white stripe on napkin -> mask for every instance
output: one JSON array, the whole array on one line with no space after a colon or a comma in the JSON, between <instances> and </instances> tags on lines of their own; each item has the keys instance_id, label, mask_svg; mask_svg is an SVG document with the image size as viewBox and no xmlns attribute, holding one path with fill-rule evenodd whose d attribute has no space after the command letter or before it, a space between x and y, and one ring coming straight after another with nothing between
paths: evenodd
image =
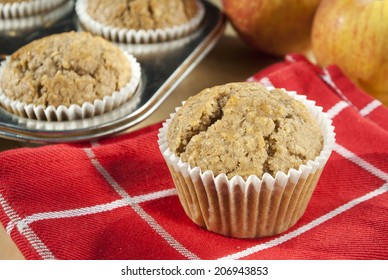
<instances>
[{"instance_id":1,"label":"white stripe on napkin","mask_svg":"<svg viewBox=\"0 0 388 280\"><path fill-rule=\"evenodd\" d=\"M24 235L25 237L31 245L42 258L43 259L52 260L56 259L55 258L53 254L47 247L39 238L35 233L29 226L22 227L24 228L19 229L20 234ZM9 217L11 222L15 223L16 222L21 221L21 219L17 213L12 209L1 194L0 195L0 205L4 210L4 211L8 217ZM7 233L10 234L10 231L7 230Z\"/></svg>"},{"instance_id":2,"label":"white stripe on napkin","mask_svg":"<svg viewBox=\"0 0 388 280\"><path fill-rule=\"evenodd\" d=\"M94 166L98 171L106 180L116 191L119 195L123 197L126 201L139 216L149 224L151 228L155 230L165 241L177 251L187 258L197 261L200 258L186 248L175 239L161 226L157 223L155 219L148 214L141 206L136 203L134 203L132 199L125 191L113 178L107 171L99 162L96 158L92 149L88 148L84 148L85 151Z\"/></svg>"},{"instance_id":3,"label":"white stripe on napkin","mask_svg":"<svg viewBox=\"0 0 388 280\"><path fill-rule=\"evenodd\" d=\"M383 104L381 102L377 100L374 100L368 104L358 112L364 117L371 113L373 111L381 105Z\"/></svg>"}]
</instances>

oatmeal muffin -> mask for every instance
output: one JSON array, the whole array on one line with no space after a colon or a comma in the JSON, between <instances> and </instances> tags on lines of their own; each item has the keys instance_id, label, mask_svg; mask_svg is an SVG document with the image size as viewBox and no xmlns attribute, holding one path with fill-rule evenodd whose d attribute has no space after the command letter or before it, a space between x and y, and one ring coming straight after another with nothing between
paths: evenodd
<instances>
[{"instance_id":1,"label":"oatmeal muffin","mask_svg":"<svg viewBox=\"0 0 388 280\"><path fill-rule=\"evenodd\" d=\"M207 89L188 99L172 118L168 120L159 135L159 144L170 170L182 204L189 217L196 223L210 230L227 236L240 237L258 237L274 235L286 230L297 222L306 208L324 165L330 155L334 139L333 129L325 114L310 101L306 101L298 95L293 96L280 89L268 89L257 83L232 83Z\"/></svg>"},{"instance_id":2,"label":"oatmeal muffin","mask_svg":"<svg viewBox=\"0 0 388 280\"><path fill-rule=\"evenodd\" d=\"M9 100L35 106L52 107L57 108L61 105L67 107L74 105L82 106L86 103L92 103L98 100L102 100L123 89L130 83L134 76L138 81L139 70L134 67L133 59L128 56L117 47L100 37L85 33L68 32L49 36L32 42L15 52L8 60L2 70L1 84L1 95Z\"/></svg>"},{"instance_id":3,"label":"oatmeal muffin","mask_svg":"<svg viewBox=\"0 0 388 280\"><path fill-rule=\"evenodd\" d=\"M187 22L194 17L197 11L197 5L195 0L188 0L184 1L180 0L165 0L161 1L153 0L134 0L130 1L116 0L95 0L93 1L88 1L88 6L87 10L91 17L107 25L123 28L140 30L155 29L159 28L161 29L177 25L181 25Z\"/></svg>"},{"instance_id":4,"label":"oatmeal muffin","mask_svg":"<svg viewBox=\"0 0 388 280\"><path fill-rule=\"evenodd\" d=\"M203 8L201 3L196 0L164 0L160 1L152 0L98 0L94 1L86 0L82 0L77 3L76 10L83 28L89 31L103 36L110 40L131 43L141 39L143 44L150 40L163 41L184 35L190 32L198 26L203 16ZM117 38L118 33L128 33L122 38Z\"/></svg>"},{"instance_id":5,"label":"oatmeal muffin","mask_svg":"<svg viewBox=\"0 0 388 280\"><path fill-rule=\"evenodd\" d=\"M0 15L1 15L0 19L6 19L27 17L38 14L43 14L62 5L66 2L69 2L69 0L0 0Z\"/></svg>"},{"instance_id":6,"label":"oatmeal muffin","mask_svg":"<svg viewBox=\"0 0 388 280\"><path fill-rule=\"evenodd\" d=\"M70 0L23 0L25 1L17 0L0 0L0 32L5 31L7 32L14 31L34 32L35 28L47 28L46 24L49 23L51 25L56 22L74 9L74 3Z\"/></svg>"},{"instance_id":7,"label":"oatmeal muffin","mask_svg":"<svg viewBox=\"0 0 388 280\"><path fill-rule=\"evenodd\" d=\"M266 172L274 176L277 171L287 172L291 168L296 168L310 159L314 159L322 149L322 136L318 125L305 106L282 91L276 89L269 91L257 83L235 83L204 90L194 97L188 99L185 104L179 111L171 123L168 134L169 149L183 160L193 166L198 166L203 170L212 170L216 176L224 172L230 179L237 174L246 179L250 174L260 177Z\"/></svg>"}]
</instances>

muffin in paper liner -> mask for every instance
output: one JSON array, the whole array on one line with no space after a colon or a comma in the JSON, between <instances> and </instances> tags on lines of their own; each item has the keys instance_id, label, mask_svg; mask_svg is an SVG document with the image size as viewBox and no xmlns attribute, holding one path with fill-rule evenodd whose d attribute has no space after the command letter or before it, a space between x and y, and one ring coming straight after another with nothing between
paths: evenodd
<instances>
[{"instance_id":1,"label":"muffin in paper liner","mask_svg":"<svg viewBox=\"0 0 388 280\"><path fill-rule=\"evenodd\" d=\"M122 28L118 28L110 25L106 25L92 18L87 12L87 0L78 0L75 8L80 24L79 28L81 29L103 37L108 40L119 43L130 44L145 44L165 42L181 38L195 31L202 21L205 14L205 9L203 5L200 1L196 1L198 8L197 14L187 23L180 25L162 29L153 29L141 30Z\"/></svg>"},{"instance_id":2,"label":"muffin in paper liner","mask_svg":"<svg viewBox=\"0 0 388 280\"><path fill-rule=\"evenodd\" d=\"M30 14L27 12L11 12L4 13L9 17L0 18L0 31L5 31L26 30L42 26L50 22L54 22L60 19L72 10L75 2L71 1L59 1L57 6L49 10L44 11L40 14ZM12 17L12 14L23 15L25 16ZM38 0L34 2L39 2ZM25 1L21 3L26 3Z\"/></svg>"},{"instance_id":3,"label":"muffin in paper liner","mask_svg":"<svg viewBox=\"0 0 388 280\"><path fill-rule=\"evenodd\" d=\"M150 44L144 43L129 43L111 42L116 45L121 49L130 53L134 55L138 58L145 56L156 54L158 55L162 53L167 52L173 51L186 45L198 37L198 32L194 31L193 32L183 37L175 39L171 41L162 42L158 42ZM78 22L76 27L79 32L86 32Z\"/></svg>"},{"instance_id":4,"label":"muffin in paper liner","mask_svg":"<svg viewBox=\"0 0 388 280\"><path fill-rule=\"evenodd\" d=\"M305 211L324 167L331 154L335 141L334 129L328 116L323 112L321 107L315 106L315 102L307 100L305 96L299 95L295 92L283 90L288 94L304 104L318 123L323 136L323 147L319 155L305 164L300 165L298 169L290 168L287 174L278 171L274 177L270 174L265 172L261 178L251 174L246 180L237 175L230 179L223 173L215 177L213 172L209 170L202 170L198 167L192 166L184 162L168 148L167 139L168 128L175 114L164 123L158 134L158 144L172 176L181 203L188 217L196 224L210 231L226 236L240 238L256 238L277 235L289 229L301 218Z\"/></svg>"},{"instance_id":5,"label":"muffin in paper liner","mask_svg":"<svg viewBox=\"0 0 388 280\"><path fill-rule=\"evenodd\" d=\"M0 103L3 108L12 113L21 117L31 119L53 121L63 121L89 118L109 112L110 112L129 100L137 90L141 77L141 66L131 54L124 52L131 66L131 70L132 72L130 80L124 87L108 96L106 96L102 99L96 99L93 103L89 102L82 103L82 106L75 104L68 106L61 105L57 107L29 104L15 100L10 99L4 95L1 86L0 89ZM9 56L7 59L0 64L0 85L4 67L9 60Z\"/></svg>"},{"instance_id":6,"label":"muffin in paper liner","mask_svg":"<svg viewBox=\"0 0 388 280\"><path fill-rule=\"evenodd\" d=\"M6 3L0 3L0 19L10 19L23 18L28 17L34 15L41 14L56 8L61 5L65 2L73 2L66 0L27 0L19 2L10 3L12 2Z\"/></svg>"}]
</instances>

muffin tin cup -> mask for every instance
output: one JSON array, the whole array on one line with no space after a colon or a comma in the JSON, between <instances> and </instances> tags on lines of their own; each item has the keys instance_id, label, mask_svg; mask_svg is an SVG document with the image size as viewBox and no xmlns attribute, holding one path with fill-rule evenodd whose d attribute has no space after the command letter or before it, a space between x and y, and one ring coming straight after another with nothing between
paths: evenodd
<instances>
[{"instance_id":1,"label":"muffin tin cup","mask_svg":"<svg viewBox=\"0 0 388 280\"><path fill-rule=\"evenodd\" d=\"M136 29L119 28L101 23L92 18L87 12L87 0L78 0L76 4L76 12L82 29L103 37L108 40L113 42L129 44L144 44L165 42L181 38L193 32L200 25L205 13L205 8L201 2L197 1L198 11L196 15L188 22L182 25L172 27L163 29L135 30Z\"/></svg>"},{"instance_id":2,"label":"muffin tin cup","mask_svg":"<svg viewBox=\"0 0 388 280\"><path fill-rule=\"evenodd\" d=\"M240 238L256 238L277 235L291 228L301 218L305 211L325 165L331 154L335 141L334 127L331 125L331 121L323 111L321 107L315 106L315 102L307 100L305 96L298 95L294 92L286 91L289 95L302 102L309 110L318 123L323 135L323 147L321 152L314 160L310 160L297 169L291 168L287 174L278 171L274 177L267 172L260 179L255 175L249 176L246 181L241 176L235 176L229 180L225 174L220 174L215 177L212 171L202 170L198 167L192 167L187 163L182 162L180 158L175 155L169 150L167 142L167 131L174 114L163 125L158 135L159 146L169 169L178 193L179 199L186 213L193 222L210 231L226 236Z\"/></svg>"},{"instance_id":3,"label":"muffin tin cup","mask_svg":"<svg viewBox=\"0 0 388 280\"><path fill-rule=\"evenodd\" d=\"M35 15L44 13L48 11L52 10L61 5L65 2L70 2L67 0L37 0L27 1L27 0L22 2L16 3L0 3L0 20L7 19L15 19L29 17Z\"/></svg>"},{"instance_id":4,"label":"muffin tin cup","mask_svg":"<svg viewBox=\"0 0 388 280\"><path fill-rule=\"evenodd\" d=\"M26 12L21 12L19 13L25 16L0 18L0 31L6 31L27 30L45 25L47 23L56 21L63 17L72 10L74 5L73 1L57 1L59 5L57 6L53 6L54 8L50 10L43 12L42 10L42 14L30 14ZM9 16L8 12L6 15ZM21 3L26 3L25 1Z\"/></svg>"},{"instance_id":5,"label":"muffin tin cup","mask_svg":"<svg viewBox=\"0 0 388 280\"><path fill-rule=\"evenodd\" d=\"M131 65L132 74L130 80L123 88L118 91L113 92L111 96L106 96L102 99L96 99L93 103L89 102L86 102L81 105L73 104L69 106L61 105L57 107L51 106L36 105L9 99L9 98L5 96L0 86L0 105L8 111L16 115L29 119L49 121L62 121L84 119L89 118L109 112L117 108L133 96L139 85L141 77L141 69L140 65L132 55L125 53ZM9 56L0 66L0 84L1 86L1 78L4 67L9 60Z\"/></svg>"}]
</instances>

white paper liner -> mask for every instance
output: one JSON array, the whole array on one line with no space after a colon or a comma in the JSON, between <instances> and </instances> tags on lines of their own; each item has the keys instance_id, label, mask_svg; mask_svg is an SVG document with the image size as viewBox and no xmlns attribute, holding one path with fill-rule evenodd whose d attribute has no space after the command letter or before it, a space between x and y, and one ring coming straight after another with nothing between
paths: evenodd
<instances>
[{"instance_id":1,"label":"white paper liner","mask_svg":"<svg viewBox=\"0 0 388 280\"><path fill-rule=\"evenodd\" d=\"M109 112L90 118L79 119L67 121L58 121L54 122L50 121L22 118L12 114L13 121L17 123L30 129L48 131L66 131L83 129L102 125L103 124L109 123L131 113L135 111L137 107L141 100L141 91L137 91L129 100L117 108Z\"/></svg>"},{"instance_id":2,"label":"white paper liner","mask_svg":"<svg viewBox=\"0 0 388 280\"><path fill-rule=\"evenodd\" d=\"M134 43L132 44L127 43L111 42L123 50L130 53L138 58L152 54L160 54L164 52L169 52L186 45L197 37L199 33L195 31L194 32L183 37L171 41L161 42L154 43L150 44L143 43L139 44ZM80 24L78 23L76 28L78 32L87 32L87 30L84 30Z\"/></svg>"},{"instance_id":3,"label":"white paper liner","mask_svg":"<svg viewBox=\"0 0 388 280\"><path fill-rule=\"evenodd\" d=\"M31 119L53 121L63 121L90 118L111 111L124 103L135 93L140 81L141 75L141 68L135 57L125 52L125 54L129 61L132 73L130 81L121 89L112 93L110 96L106 96L102 99L96 99L93 103L87 102L83 103L82 106L75 104L70 105L69 107L61 105L56 108L53 106L48 106L29 104L16 100L12 100L5 96L0 86L0 103L7 111L19 116ZM0 85L1 83L3 69L10 58L8 56L7 59L0 64Z\"/></svg>"},{"instance_id":4,"label":"white paper liner","mask_svg":"<svg viewBox=\"0 0 388 280\"><path fill-rule=\"evenodd\" d=\"M275 235L285 231L295 224L304 213L322 171L332 151L335 141L334 128L331 121L321 107L315 106L315 102L307 100L305 96L283 89L288 94L304 104L317 121L321 130L324 140L322 151L314 160L310 160L297 169L291 168L286 175L284 172L277 172L275 178L266 172L261 179L254 175L249 176L246 181L241 176L235 176L229 180L225 174L220 174L215 178L212 171L203 171L198 167L192 167L187 163L183 162L169 150L167 143L167 131L174 114L163 125L158 135L158 144L169 168L183 208L192 221L210 231L227 236L242 238L255 238Z\"/></svg>"},{"instance_id":5,"label":"white paper liner","mask_svg":"<svg viewBox=\"0 0 388 280\"><path fill-rule=\"evenodd\" d=\"M33 0L29 1L25 1L17 3L0 3L0 19L11 19L27 17L34 15L43 13L51 10L63 4L66 0Z\"/></svg>"},{"instance_id":6,"label":"white paper liner","mask_svg":"<svg viewBox=\"0 0 388 280\"><path fill-rule=\"evenodd\" d=\"M42 26L50 22L54 22L58 20L68 13L73 9L74 1L66 1L61 5L43 14L29 16L18 18L12 18L0 19L0 31L26 30Z\"/></svg>"},{"instance_id":7,"label":"white paper liner","mask_svg":"<svg viewBox=\"0 0 388 280\"><path fill-rule=\"evenodd\" d=\"M89 16L87 12L87 0L78 0L75 9L82 28L96 35L102 36L106 39L114 42L134 44L144 44L169 41L185 36L195 30L200 25L205 13L205 9L202 3L197 0L198 10L196 15L188 22L182 25L170 27L171 28L159 29L139 30L123 28L119 28L101 23Z\"/></svg>"}]
</instances>

